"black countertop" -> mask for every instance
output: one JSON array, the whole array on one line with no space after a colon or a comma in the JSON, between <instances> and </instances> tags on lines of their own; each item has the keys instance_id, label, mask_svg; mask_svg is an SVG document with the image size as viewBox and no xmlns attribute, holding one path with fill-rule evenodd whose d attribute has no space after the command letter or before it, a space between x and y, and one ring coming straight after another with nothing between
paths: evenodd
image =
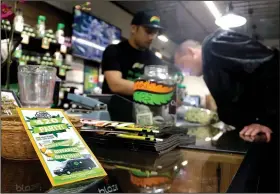
<instances>
[{"instance_id":1,"label":"black countertop","mask_svg":"<svg viewBox=\"0 0 280 194\"><path fill-rule=\"evenodd\" d=\"M183 145L179 146L182 148L193 149L218 152L227 153L246 154L247 150L249 149L251 145L250 143L243 140L239 137L239 130L236 130L224 132L210 126L205 126L203 127L194 127L186 129L185 129L187 134L194 135L196 138L195 144Z\"/></svg>"},{"instance_id":2,"label":"black countertop","mask_svg":"<svg viewBox=\"0 0 280 194\"><path fill-rule=\"evenodd\" d=\"M108 174L107 178L93 179L74 184L66 185L62 187L52 188L50 183L39 161L12 161L1 159L2 163L2 172L1 176L2 192L75 192L164 192L209 192L213 193L218 192L254 192L259 186L259 177L266 177L270 175L262 173L264 168L263 166L268 164L264 157L269 158L273 153L270 144L256 144L246 143L240 138L237 130L224 133L217 139L212 139L220 132L209 128L203 128L202 133L200 129L191 131L192 135L196 134L196 143L192 145L186 145L162 155L121 150L104 148L88 144ZM274 168L271 164L269 173Z\"/></svg>"},{"instance_id":3,"label":"black countertop","mask_svg":"<svg viewBox=\"0 0 280 194\"><path fill-rule=\"evenodd\" d=\"M160 156L152 154L142 153L137 153L129 151L119 150L107 150L103 148L94 147L93 151L109 175L102 179L93 179L74 184L67 185L62 187L52 188L50 183L39 161L9 161L2 158L2 172L1 176L2 186L2 192L59 192L108 192L201 192L225 192L230 185L230 181L237 171L243 159L243 155L199 151L182 149L177 149Z\"/></svg>"}]
</instances>

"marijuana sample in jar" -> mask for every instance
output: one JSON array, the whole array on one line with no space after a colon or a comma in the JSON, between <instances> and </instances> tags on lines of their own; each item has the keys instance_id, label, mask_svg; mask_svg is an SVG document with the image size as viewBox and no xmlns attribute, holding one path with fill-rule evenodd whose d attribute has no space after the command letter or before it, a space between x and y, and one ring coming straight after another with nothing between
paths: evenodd
<instances>
[{"instance_id":1,"label":"marijuana sample in jar","mask_svg":"<svg viewBox=\"0 0 280 194\"><path fill-rule=\"evenodd\" d=\"M144 75L137 79L134 84L134 94L133 94L135 118L136 123L142 125L175 125L176 111L176 86L175 82L168 74L168 66L157 65L157 66L152 65L145 67Z\"/></svg>"}]
</instances>

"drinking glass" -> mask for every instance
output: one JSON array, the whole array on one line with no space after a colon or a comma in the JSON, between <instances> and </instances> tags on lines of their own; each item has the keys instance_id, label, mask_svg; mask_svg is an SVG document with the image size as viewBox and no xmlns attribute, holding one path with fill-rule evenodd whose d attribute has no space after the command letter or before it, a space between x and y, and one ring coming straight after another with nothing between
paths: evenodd
<instances>
[{"instance_id":1,"label":"drinking glass","mask_svg":"<svg viewBox=\"0 0 280 194\"><path fill-rule=\"evenodd\" d=\"M22 65L18 67L18 78L20 94L20 100L21 102L24 107L38 107L47 108L51 107L51 105L53 101L53 97L54 89L56 78L56 68L47 66L29 65Z\"/></svg>"}]
</instances>

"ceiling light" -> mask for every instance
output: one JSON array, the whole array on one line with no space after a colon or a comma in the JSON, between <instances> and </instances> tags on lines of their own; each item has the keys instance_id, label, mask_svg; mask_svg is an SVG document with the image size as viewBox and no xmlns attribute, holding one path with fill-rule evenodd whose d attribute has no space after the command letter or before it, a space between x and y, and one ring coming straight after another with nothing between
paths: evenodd
<instances>
[{"instance_id":1,"label":"ceiling light","mask_svg":"<svg viewBox=\"0 0 280 194\"><path fill-rule=\"evenodd\" d=\"M226 14L222 16L222 15L216 6L213 1L204 1L205 4L208 8L210 12L211 12L215 19L215 24L222 28L223 29L228 30L226 29L238 27L243 25L247 22L246 18L243 17L235 14L231 11L233 11L233 6L231 1L227 9L227 13Z\"/></svg>"},{"instance_id":2,"label":"ceiling light","mask_svg":"<svg viewBox=\"0 0 280 194\"><path fill-rule=\"evenodd\" d=\"M158 58L162 59L162 54L159 52L155 52L155 54Z\"/></svg>"},{"instance_id":3,"label":"ceiling light","mask_svg":"<svg viewBox=\"0 0 280 194\"><path fill-rule=\"evenodd\" d=\"M121 41L116 39L112 41L112 44L117 44Z\"/></svg>"},{"instance_id":4,"label":"ceiling light","mask_svg":"<svg viewBox=\"0 0 280 194\"><path fill-rule=\"evenodd\" d=\"M213 1L204 1L204 2L208 8L210 12L211 12L215 19L220 18L222 15L216 6Z\"/></svg>"},{"instance_id":5,"label":"ceiling light","mask_svg":"<svg viewBox=\"0 0 280 194\"><path fill-rule=\"evenodd\" d=\"M217 19L216 18L215 24L223 28L233 28L243 26L247 22L246 18L243 17L235 14L233 13L229 13L225 15Z\"/></svg>"},{"instance_id":6,"label":"ceiling light","mask_svg":"<svg viewBox=\"0 0 280 194\"><path fill-rule=\"evenodd\" d=\"M230 28L234 28L242 26L247 22L246 18L239 15L234 14L233 11L233 7L232 2L230 2L225 15L221 16L223 17L216 18L215 24L223 28L229 29Z\"/></svg>"},{"instance_id":7,"label":"ceiling light","mask_svg":"<svg viewBox=\"0 0 280 194\"><path fill-rule=\"evenodd\" d=\"M164 42L168 42L168 38L164 35L160 35L159 34L158 39Z\"/></svg>"}]
</instances>

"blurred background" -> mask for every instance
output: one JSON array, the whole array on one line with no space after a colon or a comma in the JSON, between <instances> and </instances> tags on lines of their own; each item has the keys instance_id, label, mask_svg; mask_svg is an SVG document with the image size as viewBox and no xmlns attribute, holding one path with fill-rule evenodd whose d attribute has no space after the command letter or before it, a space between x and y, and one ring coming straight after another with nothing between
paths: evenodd
<instances>
[{"instance_id":1,"label":"blurred background","mask_svg":"<svg viewBox=\"0 0 280 194\"><path fill-rule=\"evenodd\" d=\"M188 38L202 42L205 37L216 30L218 27L215 23L215 19L225 14L229 6L235 14L242 16L246 19L246 23L234 29L248 35L263 43L268 46L279 48L279 0L259 1L140 1L99 1L88 1L89 3L81 1L26 1L18 4L17 8L19 9L16 15L21 15L24 19L24 30L17 35L24 34L24 39L16 50L17 64L11 66L11 72L16 71L17 65L22 64L30 63L56 66L58 70L58 76L62 81L62 86L60 96L62 99L64 90L69 90L70 87L77 87L76 93L100 93L99 89L104 79L101 73L100 64L103 51L108 44L115 44L128 38L130 34L130 23L134 14L138 11L147 11L160 16L162 25L165 27L164 38L159 37L151 44L151 50L169 66L172 72L178 71L173 64L173 58L174 52L178 45ZM203 77L194 77L186 75L183 83L186 87L187 95L200 96L200 106L206 106L209 92L202 78ZM42 39L47 37L38 37L33 33L40 19L39 16L43 16L47 36L51 41L50 45L45 45L46 47L42 49ZM9 23L2 20L1 31L1 40L5 38L6 30L9 29ZM56 37L59 30L63 30L64 36L63 42L59 41ZM16 89L17 78L15 73L11 73L11 82ZM4 85L6 78L6 71L4 66L1 76L2 85ZM8 6L12 6L15 1L1 1ZM77 6L86 6L86 9L77 11L74 7Z\"/></svg>"}]
</instances>

